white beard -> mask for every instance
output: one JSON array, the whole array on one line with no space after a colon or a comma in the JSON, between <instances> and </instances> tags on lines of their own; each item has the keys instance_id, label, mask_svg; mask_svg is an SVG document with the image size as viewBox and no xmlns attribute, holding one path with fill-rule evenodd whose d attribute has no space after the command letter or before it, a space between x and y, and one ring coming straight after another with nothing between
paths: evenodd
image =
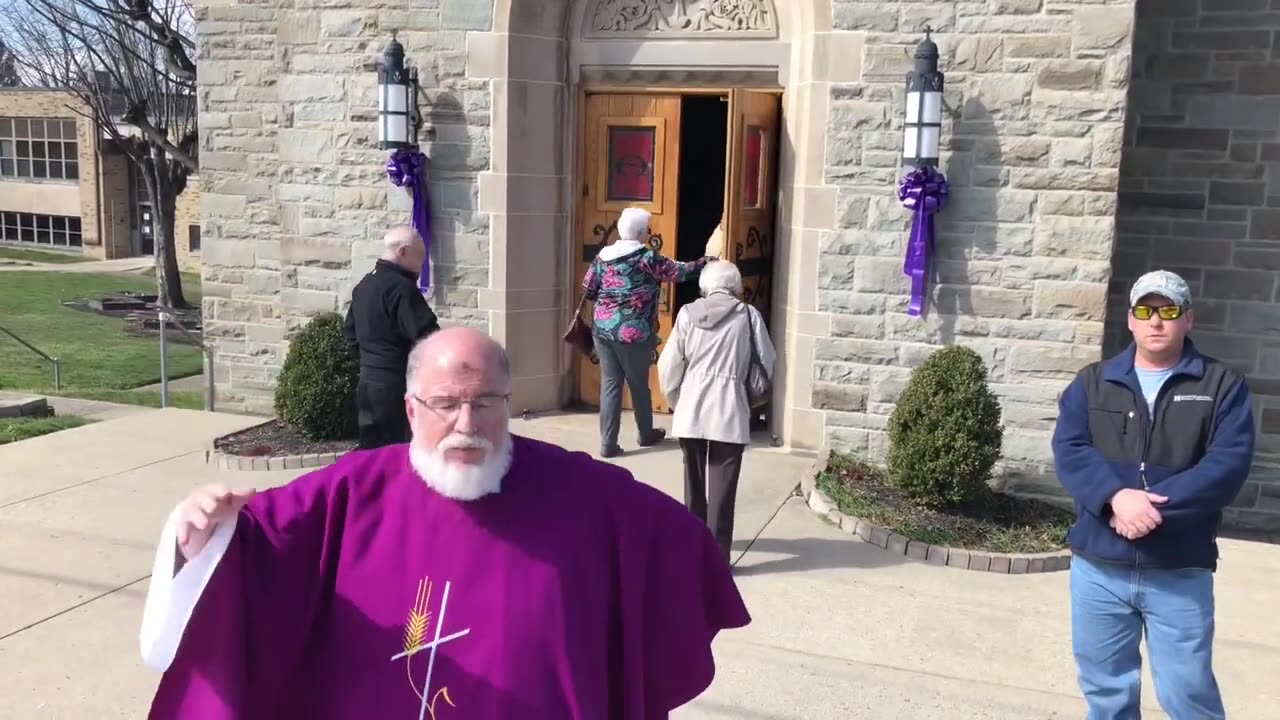
<instances>
[{"instance_id":1,"label":"white beard","mask_svg":"<svg viewBox=\"0 0 1280 720\"><path fill-rule=\"evenodd\" d=\"M502 447L496 450L486 439L450 434L433 449L423 448L416 444L411 444L409 453L412 468L427 485L446 497L463 501L472 501L500 491L502 482L512 463L513 445L511 437L508 432L503 438ZM485 450L485 459L480 465L472 465L447 462L444 451L478 446Z\"/></svg>"}]
</instances>

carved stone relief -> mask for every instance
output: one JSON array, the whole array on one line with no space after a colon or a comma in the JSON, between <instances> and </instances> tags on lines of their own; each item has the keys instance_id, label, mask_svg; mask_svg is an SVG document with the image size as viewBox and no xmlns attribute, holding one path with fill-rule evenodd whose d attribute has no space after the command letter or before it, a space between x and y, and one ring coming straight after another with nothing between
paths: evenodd
<instances>
[{"instance_id":1,"label":"carved stone relief","mask_svg":"<svg viewBox=\"0 0 1280 720\"><path fill-rule=\"evenodd\" d=\"M675 38L704 37L710 35L773 38L777 36L776 16L772 0L597 0L588 8L583 25L583 37L597 39L657 36Z\"/></svg>"}]
</instances>

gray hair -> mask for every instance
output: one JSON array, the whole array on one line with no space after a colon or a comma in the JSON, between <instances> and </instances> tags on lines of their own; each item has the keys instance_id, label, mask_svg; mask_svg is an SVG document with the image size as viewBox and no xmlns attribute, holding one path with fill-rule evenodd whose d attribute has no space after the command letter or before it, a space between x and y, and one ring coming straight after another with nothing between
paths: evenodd
<instances>
[{"instance_id":1,"label":"gray hair","mask_svg":"<svg viewBox=\"0 0 1280 720\"><path fill-rule=\"evenodd\" d=\"M717 291L727 292L736 296L741 295L743 289L741 272L733 262L721 260L708 263L700 273L698 281L700 291L703 296L707 296Z\"/></svg>"}]
</instances>

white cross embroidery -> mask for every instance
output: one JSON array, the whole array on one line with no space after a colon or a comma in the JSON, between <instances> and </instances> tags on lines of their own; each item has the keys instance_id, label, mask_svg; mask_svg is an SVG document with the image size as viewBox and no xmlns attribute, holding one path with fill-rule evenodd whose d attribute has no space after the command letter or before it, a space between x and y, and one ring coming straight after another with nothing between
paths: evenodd
<instances>
[{"instance_id":1,"label":"white cross embroidery","mask_svg":"<svg viewBox=\"0 0 1280 720\"><path fill-rule=\"evenodd\" d=\"M446 581L440 607L439 619L435 626L435 636L432 641L410 651L401 652L391 658L392 663L396 661L425 650L429 649L430 653L427 672L423 689L419 720L425 720L430 696L430 689L437 649L442 645L465 636L469 634L470 628L442 637L441 635L444 624L451 583Z\"/></svg>"}]
</instances>

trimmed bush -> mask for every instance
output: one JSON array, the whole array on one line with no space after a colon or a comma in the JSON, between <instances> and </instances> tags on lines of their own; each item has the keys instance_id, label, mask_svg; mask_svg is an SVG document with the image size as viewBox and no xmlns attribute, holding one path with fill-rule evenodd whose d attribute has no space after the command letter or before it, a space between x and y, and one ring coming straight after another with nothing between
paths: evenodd
<instances>
[{"instance_id":1,"label":"trimmed bush","mask_svg":"<svg viewBox=\"0 0 1280 720\"><path fill-rule=\"evenodd\" d=\"M954 346L936 351L912 374L890 417L888 470L890 482L922 506L939 509L963 505L975 499L984 488L1001 453L1003 434L1000 405L987 384L987 370L980 356L969 348Z\"/></svg>"},{"instance_id":2,"label":"trimmed bush","mask_svg":"<svg viewBox=\"0 0 1280 720\"><path fill-rule=\"evenodd\" d=\"M316 316L293 338L274 395L275 410L283 422L295 428L312 440L321 441L354 438L357 432L356 388L359 376L358 354L343 334L343 317L331 312Z\"/></svg>"}]
</instances>

